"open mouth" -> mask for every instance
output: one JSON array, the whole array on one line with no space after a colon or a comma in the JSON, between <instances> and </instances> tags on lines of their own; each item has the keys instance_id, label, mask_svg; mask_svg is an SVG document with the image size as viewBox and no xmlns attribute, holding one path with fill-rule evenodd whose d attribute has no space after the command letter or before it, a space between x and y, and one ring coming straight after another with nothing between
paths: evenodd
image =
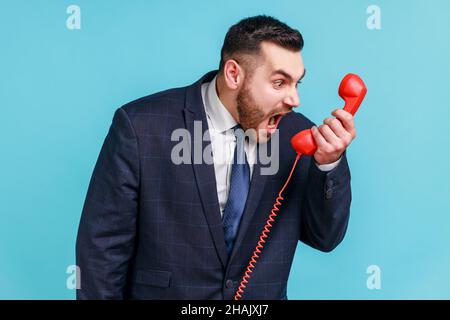
<instances>
[{"instance_id":1,"label":"open mouth","mask_svg":"<svg viewBox=\"0 0 450 320\"><path fill-rule=\"evenodd\" d=\"M277 114L270 117L267 127L267 130L269 134L273 134L277 128L278 125L281 119L284 115L285 114Z\"/></svg>"}]
</instances>

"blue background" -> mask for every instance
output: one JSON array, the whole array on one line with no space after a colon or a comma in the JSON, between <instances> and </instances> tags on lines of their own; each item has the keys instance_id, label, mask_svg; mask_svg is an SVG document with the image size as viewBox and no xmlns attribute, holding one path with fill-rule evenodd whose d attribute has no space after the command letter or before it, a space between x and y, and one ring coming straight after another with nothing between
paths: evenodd
<instances>
[{"instance_id":1,"label":"blue background","mask_svg":"<svg viewBox=\"0 0 450 320\"><path fill-rule=\"evenodd\" d=\"M308 72L300 88L301 111L318 124L335 108L343 105L336 92L341 79L347 72L359 73L368 86L368 94L356 118L358 135L348 151L352 175L353 198L350 223L345 240L335 251L325 254L299 243L288 287L289 299L450 299L450 198L449 149L450 89L448 78L450 71L450 1L363 1L194 1L10 1L0 0L0 151L0 299L74 299L75 292L66 288L67 266L75 264L74 247L78 224L89 180L102 143L111 122L114 110L126 102L163 89L187 85L218 66L220 49L227 29L242 18L258 14L272 15L300 30L306 40L303 55ZM67 8L71 3L81 7L81 30L66 29ZM372 4L381 7L381 30L368 30L366 8ZM375 264L381 268L381 290L368 290L366 268Z\"/></svg>"}]
</instances>

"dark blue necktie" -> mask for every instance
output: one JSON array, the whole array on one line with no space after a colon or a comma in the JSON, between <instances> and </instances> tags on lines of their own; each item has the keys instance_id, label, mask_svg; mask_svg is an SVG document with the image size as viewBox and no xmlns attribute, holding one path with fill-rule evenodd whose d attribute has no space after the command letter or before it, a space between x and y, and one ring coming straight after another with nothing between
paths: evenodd
<instances>
[{"instance_id":1,"label":"dark blue necktie","mask_svg":"<svg viewBox=\"0 0 450 320\"><path fill-rule=\"evenodd\" d=\"M229 195L224 209L223 220L224 233L228 254L231 254L235 239L244 210L249 189L250 179L250 169L245 155L244 146L245 138L244 133L239 124L233 128L236 139L236 147L234 153L234 157L231 171Z\"/></svg>"}]
</instances>

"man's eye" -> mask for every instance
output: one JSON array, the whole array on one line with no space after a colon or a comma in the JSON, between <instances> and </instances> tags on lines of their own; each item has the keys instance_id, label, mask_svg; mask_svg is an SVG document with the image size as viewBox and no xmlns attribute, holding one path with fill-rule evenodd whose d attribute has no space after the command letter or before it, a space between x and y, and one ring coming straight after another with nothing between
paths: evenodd
<instances>
[{"instance_id":1,"label":"man's eye","mask_svg":"<svg viewBox=\"0 0 450 320\"><path fill-rule=\"evenodd\" d=\"M275 81L274 83L276 87L281 88L284 83L284 81L282 80L277 80L279 81Z\"/></svg>"}]
</instances>

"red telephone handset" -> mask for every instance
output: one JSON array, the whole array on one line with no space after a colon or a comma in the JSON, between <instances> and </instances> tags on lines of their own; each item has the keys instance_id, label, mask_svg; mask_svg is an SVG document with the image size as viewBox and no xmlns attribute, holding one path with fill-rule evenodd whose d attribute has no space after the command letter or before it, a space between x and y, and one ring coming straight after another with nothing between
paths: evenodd
<instances>
[{"instance_id":1,"label":"red telephone handset","mask_svg":"<svg viewBox=\"0 0 450 320\"><path fill-rule=\"evenodd\" d=\"M367 92L367 88L362 80L358 75L349 73L342 80L338 90L339 96L343 98L345 102L344 110L354 115L358 109ZM298 133L291 138L291 144L298 154L307 155L313 155L316 151L317 147L312 134L311 129L307 129Z\"/></svg>"},{"instance_id":2,"label":"red telephone handset","mask_svg":"<svg viewBox=\"0 0 450 320\"><path fill-rule=\"evenodd\" d=\"M258 260L272 226L278 213L281 202L283 199L282 194L289 182L299 159L301 155L312 155L316 152L317 148L310 128L298 133L291 138L291 143L293 147L297 152L296 158L289 175L285 183L280 191L263 230L262 231L259 240L237 290L234 297L234 300L238 300L242 298L249 279ZM345 102L344 110L345 110L354 115L358 109L367 92L367 88L362 80L359 76L350 73L345 76L341 82L338 92Z\"/></svg>"}]
</instances>

